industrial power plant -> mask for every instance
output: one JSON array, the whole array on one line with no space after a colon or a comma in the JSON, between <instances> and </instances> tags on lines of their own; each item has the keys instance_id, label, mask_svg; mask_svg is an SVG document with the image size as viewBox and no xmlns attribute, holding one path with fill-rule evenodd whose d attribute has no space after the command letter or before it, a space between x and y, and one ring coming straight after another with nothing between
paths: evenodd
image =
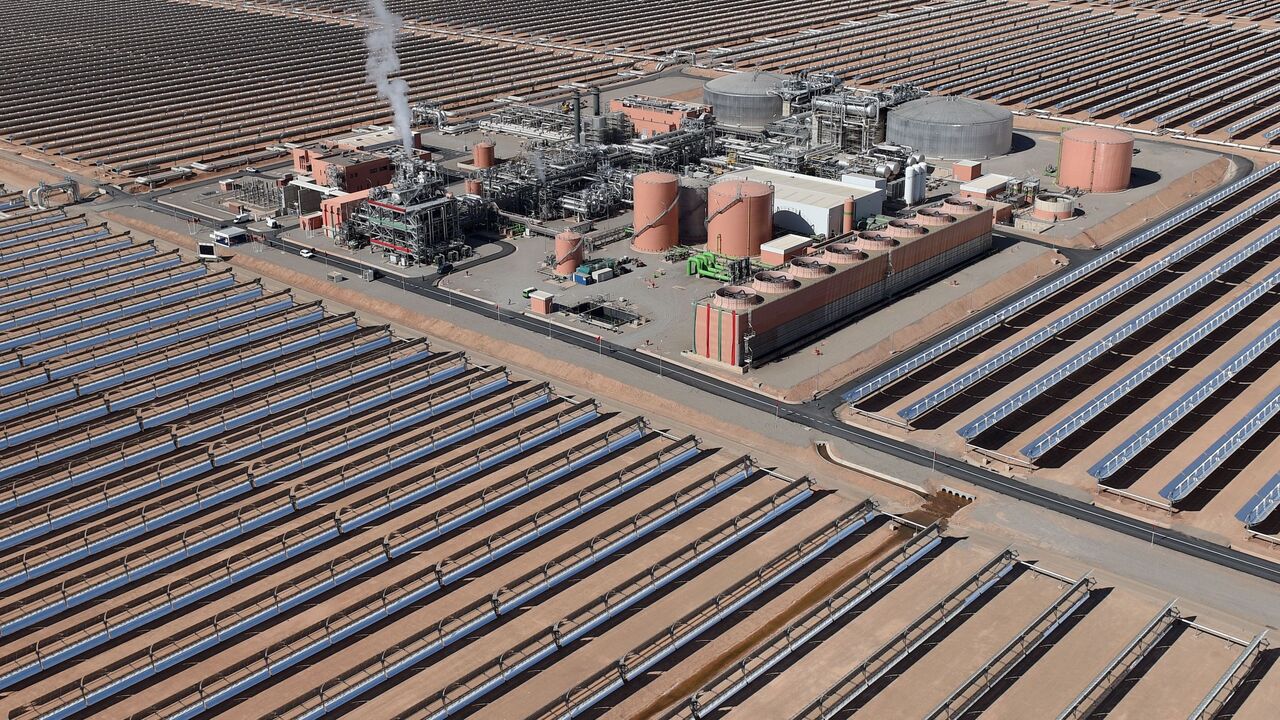
<instances>
[{"instance_id":1,"label":"industrial power plant","mask_svg":"<svg viewBox=\"0 0 1280 720\"><path fill-rule=\"evenodd\" d=\"M0 6L0 575L0 717L14 720L407 719L1274 720L1280 713L1280 331L1280 6L1261 0L941 0L444 3L421 0L32 0Z\"/></svg>"}]
</instances>

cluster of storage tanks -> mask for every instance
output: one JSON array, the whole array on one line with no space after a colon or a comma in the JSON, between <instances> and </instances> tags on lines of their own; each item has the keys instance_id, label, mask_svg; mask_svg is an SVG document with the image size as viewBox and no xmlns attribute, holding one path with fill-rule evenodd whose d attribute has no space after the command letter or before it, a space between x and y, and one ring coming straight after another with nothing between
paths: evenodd
<instances>
[{"instance_id":1,"label":"cluster of storage tanks","mask_svg":"<svg viewBox=\"0 0 1280 720\"><path fill-rule=\"evenodd\" d=\"M904 198L909 205L916 205L925 201L927 193L927 183L929 176L929 169L927 164L922 160L906 166L904 184Z\"/></svg>"},{"instance_id":2,"label":"cluster of storage tanks","mask_svg":"<svg viewBox=\"0 0 1280 720\"><path fill-rule=\"evenodd\" d=\"M696 179L684 179L666 172L646 172L633 177L634 213L632 247L636 252L663 253L683 243L688 245L706 243L710 251L729 257L751 257L759 255L761 246L773 237L774 189L765 183L739 180L726 180L712 184Z\"/></svg>"},{"instance_id":3,"label":"cluster of storage tanks","mask_svg":"<svg viewBox=\"0 0 1280 720\"><path fill-rule=\"evenodd\" d=\"M1008 109L974 99L952 96L928 96L885 109L872 100L859 107L860 114L869 118L886 114L886 138L889 142L909 146L929 157L975 159L1005 155L1012 147L1013 114ZM756 133L785 115L786 107L777 89L789 80L789 76L768 72L740 72L710 80L703 88L704 101L714 107L717 120L721 125ZM814 101L821 107L823 99ZM851 107L842 105L847 112Z\"/></svg>"}]
</instances>

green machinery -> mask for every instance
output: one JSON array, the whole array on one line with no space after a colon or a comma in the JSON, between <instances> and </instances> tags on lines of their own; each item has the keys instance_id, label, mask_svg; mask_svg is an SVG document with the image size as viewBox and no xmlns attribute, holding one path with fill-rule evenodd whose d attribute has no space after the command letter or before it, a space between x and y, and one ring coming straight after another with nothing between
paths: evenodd
<instances>
[{"instance_id":1,"label":"green machinery","mask_svg":"<svg viewBox=\"0 0 1280 720\"><path fill-rule=\"evenodd\" d=\"M721 282L744 283L756 269L749 258L734 259L724 257L708 251L704 251L687 258L687 275L713 279Z\"/></svg>"},{"instance_id":2,"label":"green machinery","mask_svg":"<svg viewBox=\"0 0 1280 720\"><path fill-rule=\"evenodd\" d=\"M709 252L703 252L694 255L687 260L688 275L713 279L723 282L728 282L730 278L728 271L719 264L719 258L716 254Z\"/></svg>"}]
</instances>

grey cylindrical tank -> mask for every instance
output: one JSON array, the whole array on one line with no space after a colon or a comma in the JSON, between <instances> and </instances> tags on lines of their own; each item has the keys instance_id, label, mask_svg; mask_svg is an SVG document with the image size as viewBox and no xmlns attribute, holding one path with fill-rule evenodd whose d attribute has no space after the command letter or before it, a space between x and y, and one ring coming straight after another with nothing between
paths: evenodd
<instances>
[{"instance_id":1,"label":"grey cylindrical tank","mask_svg":"<svg viewBox=\"0 0 1280 720\"><path fill-rule=\"evenodd\" d=\"M691 245L706 243L707 197L708 189L713 182L711 177L700 177L682 176L680 180L679 205L680 240L682 244Z\"/></svg>"},{"instance_id":2,"label":"grey cylindrical tank","mask_svg":"<svg viewBox=\"0 0 1280 720\"><path fill-rule=\"evenodd\" d=\"M987 103L966 98L945 96L930 96L909 102L888 111L887 139L891 142L909 146L929 157L952 159L980 159L1006 154L1011 150L1013 117L1009 110Z\"/></svg>"},{"instance_id":3,"label":"grey cylindrical tank","mask_svg":"<svg viewBox=\"0 0 1280 720\"><path fill-rule=\"evenodd\" d=\"M787 78L782 75L765 72L744 72L730 74L709 81L704 87L704 101L712 106L718 123L752 129L761 129L769 123L782 117L783 102L780 96L770 94L771 90L777 87Z\"/></svg>"}]
</instances>

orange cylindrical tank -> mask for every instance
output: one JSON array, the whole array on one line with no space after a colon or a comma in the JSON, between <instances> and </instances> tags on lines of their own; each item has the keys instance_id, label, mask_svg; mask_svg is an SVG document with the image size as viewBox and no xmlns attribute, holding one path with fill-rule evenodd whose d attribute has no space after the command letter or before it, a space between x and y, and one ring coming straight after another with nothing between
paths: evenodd
<instances>
[{"instance_id":1,"label":"orange cylindrical tank","mask_svg":"<svg viewBox=\"0 0 1280 720\"><path fill-rule=\"evenodd\" d=\"M845 198L843 209L843 213L842 234L852 233L855 228L855 219L856 203L853 197Z\"/></svg>"},{"instance_id":2,"label":"orange cylindrical tank","mask_svg":"<svg viewBox=\"0 0 1280 720\"><path fill-rule=\"evenodd\" d=\"M680 243L687 245L701 245L707 242L706 211L708 189L712 183L710 178L685 176L680 178L679 212L680 216L679 227Z\"/></svg>"},{"instance_id":3,"label":"orange cylindrical tank","mask_svg":"<svg viewBox=\"0 0 1280 720\"><path fill-rule=\"evenodd\" d=\"M632 238L632 249L639 252L663 253L679 244L679 206L680 187L678 176L663 172L646 172L633 177L634 201L634 212L633 225L636 231Z\"/></svg>"},{"instance_id":4,"label":"orange cylindrical tank","mask_svg":"<svg viewBox=\"0 0 1280 720\"><path fill-rule=\"evenodd\" d=\"M570 231L564 231L556 236L554 246L555 260L554 271L556 275L565 276L572 275L583 262L584 255L583 246L583 236L578 233Z\"/></svg>"},{"instance_id":5,"label":"orange cylindrical tank","mask_svg":"<svg viewBox=\"0 0 1280 720\"><path fill-rule=\"evenodd\" d=\"M479 169L486 169L495 166L495 147L493 143L487 142L481 142L474 145L473 156L473 166Z\"/></svg>"},{"instance_id":6,"label":"orange cylindrical tank","mask_svg":"<svg viewBox=\"0 0 1280 720\"><path fill-rule=\"evenodd\" d=\"M1046 193L1038 196L1034 202L1032 214L1035 219L1051 222L1061 221L1070 219L1074 216L1075 202L1071 196L1050 194Z\"/></svg>"},{"instance_id":7,"label":"orange cylindrical tank","mask_svg":"<svg viewBox=\"0 0 1280 720\"><path fill-rule=\"evenodd\" d=\"M1131 176L1134 141L1131 135L1115 129L1095 127L1078 127L1062 133L1058 179L1058 185L1065 188L1075 188L1089 192L1118 192L1128 189Z\"/></svg>"},{"instance_id":8,"label":"orange cylindrical tank","mask_svg":"<svg viewBox=\"0 0 1280 720\"><path fill-rule=\"evenodd\" d=\"M472 195L482 195L483 191L483 184L481 180L477 179L467 179L464 184L466 193Z\"/></svg>"},{"instance_id":9,"label":"orange cylindrical tank","mask_svg":"<svg viewBox=\"0 0 1280 720\"><path fill-rule=\"evenodd\" d=\"M752 257L760 255L760 246L772 238L773 190L771 186L759 182L736 180L730 180L713 184L708 191L708 250L730 257Z\"/></svg>"}]
</instances>

